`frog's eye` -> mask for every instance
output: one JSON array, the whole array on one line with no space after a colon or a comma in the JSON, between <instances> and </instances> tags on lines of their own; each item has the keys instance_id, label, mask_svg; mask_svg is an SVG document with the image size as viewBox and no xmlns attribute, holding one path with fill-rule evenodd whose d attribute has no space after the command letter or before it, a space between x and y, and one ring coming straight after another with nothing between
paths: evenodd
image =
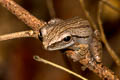
<instances>
[{"instance_id":1,"label":"frog's eye","mask_svg":"<svg viewBox=\"0 0 120 80\"><path fill-rule=\"evenodd\" d=\"M70 41L71 40L71 36L66 36L63 40L66 42Z\"/></svg>"},{"instance_id":2,"label":"frog's eye","mask_svg":"<svg viewBox=\"0 0 120 80\"><path fill-rule=\"evenodd\" d=\"M40 41L43 41L43 38L41 30L40 29L38 36L38 37Z\"/></svg>"}]
</instances>

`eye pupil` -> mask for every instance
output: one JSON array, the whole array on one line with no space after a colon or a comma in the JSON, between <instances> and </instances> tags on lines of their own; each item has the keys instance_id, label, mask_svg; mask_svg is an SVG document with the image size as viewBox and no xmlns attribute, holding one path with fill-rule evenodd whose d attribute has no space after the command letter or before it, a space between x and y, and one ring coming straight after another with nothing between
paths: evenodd
<instances>
[{"instance_id":1,"label":"eye pupil","mask_svg":"<svg viewBox=\"0 0 120 80\"><path fill-rule=\"evenodd\" d=\"M65 40L66 42L71 40L71 36L68 36L64 38L64 42Z\"/></svg>"},{"instance_id":2,"label":"eye pupil","mask_svg":"<svg viewBox=\"0 0 120 80\"><path fill-rule=\"evenodd\" d=\"M38 36L39 40L42 41L43 41L42 33L41 30Z\"/></svg>"},{"instance_id":3,"label":"eye pupil","mask_svg":"<svg viewBox=\"0 0 120 80\"><path fill-rule=\"evenodd\" d=\"M39 35L42 37L42 35L41 30Z\"/></svg>"}]
</instances>

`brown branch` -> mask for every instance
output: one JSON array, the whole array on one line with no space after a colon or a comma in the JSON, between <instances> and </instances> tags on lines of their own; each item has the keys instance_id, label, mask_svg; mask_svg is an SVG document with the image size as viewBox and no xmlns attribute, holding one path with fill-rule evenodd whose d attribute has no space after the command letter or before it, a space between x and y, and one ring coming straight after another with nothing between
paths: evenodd
<instances>
[{"instance_id":1,"label":"brown branch","mask_svg":"<svg viewBox=\"0 0 120 80\"><path fill-rule=\"evenodd\" d=\"M97 18L99 27L101 34L102 40L106 47L109 53L112 57L118 66L120 66L120 61L119 57L118 57L113 49L112 49L107 41L106 36L105 36L102 24L101 17L100 19L102 8L101 9L102 5L102 2L99 2L99 6Z\"/></svg>"},{"instance_id":2,"label":"brown branch","mask_svg":"<svg viewBox=\"0 0 120 80\"><path fill-rule=\"evenodd\" d=\"M74 51L70 50L67 50L69 51L66 51L68 58L69 56L72 60L73 58L73 61L78 61L83 65L87 67L87 68L95 73L101 78L104 80L119 80L118 76L113 73L115 72L113 72L108 68L101 63L96 63L96 61L92 59L90 54L86 53L85 52L84 57L82 57L80 58L78 53L77 55Z\"/></svg>"},{"instance_id":3,"label":"brown branch","mask_svg":"<svg viewBox=\"0 0 120 80\"><path fill-rule=\"evenodd\" d=\"M96 24L94 22L91 17L89 13L86 9L84 2L84 0L79 0L80 2L80 4L88 20L93 28L94 29L96 30L97 28Z\"/></svg>"},{"instance_id":4,"label":"brown branch","mask_svg":"<svg viewBox=\"0 0 120 80\"><path fill-rule=\"evenodd\" d=\"M46 0L47 4L47 5L49 12L51 18L55 18L56 16L56 14L54 9L53 0Z\"/></svg>"},{"instance_id":5,"label":"brown branch","mask_svg":"<svg viewBox=\"0 0 120 80\"><path fill-rule=\"evenodd\" d=\"M38 38L35 36L39 34L37 34L32 30L27 30L29 31L24 31L12 33L11 34L1 35L0 37L0 41L8 40L17 38L28 37L33 37Z\"/></svg>"},{"instance_id":6,"label":"brown branch","mask_svg":"<svg viewBox=\"0 0 120 80\"><path fill-rule=\"evenodd\" d=\"M101 0L101 2L102 2L110 7L114 10L118 12L120 12L120 9L114 6L109 2L107 1L109 0Z\"/></svg>"},{"instance_id":7,"label":"brown branch","mask_svg":"<svg viewBox=\"0 0 120 80\"><path fill-rule=\"evenodd\" d=\"M17 4L12 0L0 0L0 4L6 8L15 15L26 24L34 30L40 30L38 29L46 24L44 21L40 20L39 20L28 12L28 11L23 8Z\"/></svg>"}]
</instances>

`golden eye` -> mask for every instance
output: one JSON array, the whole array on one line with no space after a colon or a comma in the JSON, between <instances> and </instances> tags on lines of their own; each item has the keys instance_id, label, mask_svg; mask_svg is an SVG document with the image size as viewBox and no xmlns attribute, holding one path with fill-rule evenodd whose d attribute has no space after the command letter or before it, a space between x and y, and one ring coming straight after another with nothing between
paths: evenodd
<instances>
[{"instance_id":1,"label":"golden eye","mask_svg":"<svg viewBox=\"0 0 120 80\"><path fill-rule=\"evenodd\" d=\"M68 36L64 38L64 41L67 42L71 40L71 36Z\"/></svg>"}]
</instances>

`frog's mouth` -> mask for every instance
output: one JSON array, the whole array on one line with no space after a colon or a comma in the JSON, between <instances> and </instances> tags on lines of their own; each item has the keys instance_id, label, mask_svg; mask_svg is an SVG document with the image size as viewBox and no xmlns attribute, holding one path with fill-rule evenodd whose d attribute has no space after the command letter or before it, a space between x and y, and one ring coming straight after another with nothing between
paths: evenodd
<instances>
[{"instance_id":1,"label":"frog's mouth","mask_svg":"<svg viewBox=\"0 0 120 80\"><path fill-rule=\"evenodd\" d=\"M61 49L60 52L62 53L66 53L66 51L70 51L68 50L73 51L73 49L67 48L63 49Z\"/></svg>"},{"instance_id":2,"label":"frog's mouth","mask_svg":"<svg viewBox=\"0 0 120 80\"><path fill-rule=\"evenodd\" d=\"M74 46L74 41L69 42L71 43L65 43L67 44L63 43L66 45L62 46L64 45L60 43L59 42L49 46L48 45L46 50L52 51L55 50L61 50L66 49L72 46L73 44Z\"/></svg>"}]
</instances>

